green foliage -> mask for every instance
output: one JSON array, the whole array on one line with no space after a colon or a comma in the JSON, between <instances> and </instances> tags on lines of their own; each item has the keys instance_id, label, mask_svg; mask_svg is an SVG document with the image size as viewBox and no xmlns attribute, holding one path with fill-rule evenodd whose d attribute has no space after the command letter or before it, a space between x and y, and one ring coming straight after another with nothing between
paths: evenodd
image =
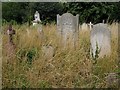
<instances>
[{"instance_id":1,"label":"green foliage","mask_svg":"<svg viewBox=\"0 0 120 90\"><path fill-rule=\"evenodd\" d=\"M18 79L19 78L21 82L20 86L21 84L21 88L29 88L30 86L29 82L27 81L27 77L24 76L26 75L19 75Z\"/></svg>"},{"instance_id":2,"label":"green foliage","mask_svg":"<svg viewBox=\"0 0 120 90\"><path fill-rule=\"evenodd\" d=\"M13 25L17 25L17 22L15 20L11 20L10 23Z\"/></svg>"},{"instance_id":3,"label":"green foliage","mask_svg":"<svg viewBox=\"0 0 120 90\"><path fill-rule=\"evenodd\" d=\"M30 49L27 53L27 59L30 64L31 64L33 59L37 54L37 49L35 48Z\"/></svg>"},{"instance_id":4,"label":"green foliage","mask_svg":"<svg viewBox=\"0 0 120 90\"><path fill-rule=\"evenodd\" d=\"M43 2L37 3L39 2L35 3L37 2L31 2L27 3L27 2L18 3L14 2L10 3L6 2L7 3L3 3L3 7L1 8L3 8L2 13L3 11L3 18L7 20L7 21L11 21L11 19L15 20L20 23L23 23L28 21L30 25L32 23L30 22L34 19L34 15L35 11L38 11L40 13L40 17L43 23L44 24L52 22L50 21L55 21L56 19L56 14L61 14L63 10L62 4L60 3L55 3L57 2L51 3L47 3Z\"/></svg>"},{"instance_id":5,"label":"green foliage","mask_svg":"<svg viewBox=\"0 0 120 90\"><path fill-rule=\"evenodd\" d=\"M90 22L90 21L95 23L102 22L102 20L110 21L108 22L115 20L113 19L117 19L119 22L120 18L117 18L113 17L113 14L116 14L116 12L120 11L120 10L118 10L118 6L115 5L118 3L103 2L105 3L101 2L97 3L93 2L85 2L87 3L83 2L79 3L80 2L75 3L77 2L69 2L71 3L66 3L65 6L65 10L68 10L65 12L69 12L75 15L78 14L80 15L80 23L87 22L87 23ZM115 11L116 9L117 11ZM118 16L117 14L116 16Z\"/></svg>"},{"instance_id":6,"label":"green foliage","mask_svg":"<svg viewBox=\"0 0 120 90\"><path fill-rule=\"evenodd\" d=\"M3 52L2 73L2 84L4 89L4 87L11 88L27 88L25 89L32 88L39 88L43 89L48 88L50 89L51 87L55 88L56 87L61 88L59 87L67 88L71 87L72 88L107 88L106 82L105 78L108 73L114 72L120 72L120 70L118 67L118 48L117 39L114 37L111 38L112 42L111 41L112 51L111 56L109 56L102 58L98 58L96 64L93 64L93 60L91 60L87 54L89 54L90 40L89 41L90 33L88 29L87 32L82 31L79 35L79 45L77 49L75 50L70 49L66 50L61 50L63 49L56 44L59 42L57 38L55 35L56 31L56 25L50 25L43 27L45 37L49 39L43 44L46 45L50 43L55 47L59 47L55 49L55 55L53 59L51 60L46 60L42 54L43 53L41 47L38 42L41 40L39 38L29 37L25 34L24 30L29 27L24 24L25 25L15 25L14 26L12 26L18 30L17 35L20 35L20 37L16 39L16 40L15 44L19 44L20 45L16 45L17 57L13 57L12 59L6 58L8 57L7 53L6 53L8 49L7 48L3 48ZM28 53L33 53L29 55L33 57L32 62L35 62L32 65L27 63L28 57ZM31 28L31 33L30 35L34 36L38 35L36 30L34 29L36 28ZM4 39L3 47L7 41L6 35L3 35L3 41ZM113 30L116 29L117 25L115 25ZM23 61L20 63L18 59L18 58ZM7 27L5 26L7 25L3 26L3 30ZM49 28L50 32L47 32ZM114 34L111 33L113 37ZM114 70L119 69L119 71ZM51 42L51 40L53 41L55 42Z\"/></svg>"},{"instance_id":7,"label":"green foliage","mask_svg":"<svg viewBox=\"0 0 120 90\"><path fill-rule=\"evenodd\" d=\"M96 60L99 56L100 50L96 41L96 47L95 58Z\"/></svg>"},{"instance_id":8,"label":"green foliage","mask_svg":"<svg viewBox=\"0 0 120 90\"><path fill-rule=\"evenodd\" d=\"M41 81L39 84L39 87L43 89L42 90L45 88L51 88L51 84L50 86L49 83L45 81Z\"/></svg>"},{"instance_id":9,"label":"green foliage","mask_svg":"<svg viewBox=\"0 0 120 90\"><path fill-rule=\"evenodd\" d=\"M28 49L24 48L25 49L21 49L17 54L17 57L21 62L25 57L30 65L32 62L35 58L35 56L36 58L38 54L37 51L38 53L37 48L32 48Z\"/></svg>"},{"instance_id":10,"label":"green foliage","mask_svg":"<svg viewBox=\"0 0 120 90\"><path fill-rule=\"evenodd\" d=\"M27 51L24 47L24 49L20 49L17 54L17 58L21 61L26 55Z\"/></svg>"},{"instance_id":11,"label":"green foliage","mask_svg":"<svg viewBox=\"0 0 120 90\"><path fill-rule=\"evenodd\" d=\"M26 13L26 9L25 9L27 5L26 4L28 3L23 3L13 2L15 3L11 2L13 3L7 2L3 2L5 3L1 3L3 4L2 7L2 15L3 19L5 19L9 22L12 20L16 20L17 22L22 23L24 20L26 15L25 11Z\"/></svg>"},{"instance_id":12,"label":"green foliage","mask_svg":"<svg viewBox=\"0 0 120 90\"><path fill-rule=\"evenodd\" d=\"M65 3L55 2L20 2L22 3L14 2L4 2L2 6L2 11L3 19L4 19L9 22L12 20L14 20L18 22L19 23L29 22L29 24L31 24L33 19L34 19L34 15L35 11L38 11L40 13L40 17L42 21L43 24L50 23L54 21L55 22L56 22L56 18L57 14L59 14L61 15L66 12L69 12L75 15L79 13L80 23L87 22L87 23L90 22L90 21L95 23L102 22L102 20L104 20L110 22L110 23L114 21L120 21L120 3L112 2L113 3L109 2L69 2Z\"/></svg>"},{"instance_id":13,"label":"green foliage","mask_svg":"<svg viewBox=\"0 0 120 90\"><path fill-rule=\"evenodd\" d=\"M2 25L5 25L9 23L4 19L2 19Z\"/></svg>"},{"instance_id":14,"label":"green foliage","mask_svg":"<svg viewBox=\"0 0 120 90\"><path fill-rule=\"evenodd\" d=\"M95 57L92 52L92 57L96 64L97 60L98 56L99 57L100 50L98 46L98 43L96 41L96 46Z\"/></svg>"}]
</instances>

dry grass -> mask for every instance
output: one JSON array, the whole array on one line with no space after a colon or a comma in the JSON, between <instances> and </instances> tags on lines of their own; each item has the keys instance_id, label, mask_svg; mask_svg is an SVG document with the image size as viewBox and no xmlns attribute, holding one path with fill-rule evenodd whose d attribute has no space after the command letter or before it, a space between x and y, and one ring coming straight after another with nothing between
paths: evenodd
<instances>
[{"instance_id":1,"label":"dry grass","mask_svg":"<svg viewBox=\"0 0 120 90\"><path fill-rule=\"evenodd\" d=\"M50 24L52 25L43 26L43 28L44 38L41 39L38 32L36 27L29 27L26 25L20 25L22 26L16 25L12 27L16 30L16 35L14 36L14 40L16 47L16 53L14 57L10 58L7 56L6 51L7 53L7 48L5 47L7 42L7 35L3 34L3 50L2 48L3 54L2 76L3 82L2 80L3 87L14 88L21 88L25 87L30 88L51 88L49 87L56 88L62 88L60 87L69 88L67 87L72 88L76 87L83 88L107 88L106 82L105 79L106 75L111 72L116 72L116 71L118 67L117 65L118 61L117 49L118 46L117 37L114 36L118 34L116 33L112 33L112 41L111 39L112 45L112 53L110 57L106 57L101 59L98 59L96 64L93 64L94 60L91 59L89 54L91 53L89 52L90 46L90 32L89 30L81 31L79 34L79 45L77 49L75 50L70 49L66 50L62 50L60 46L58 45L59 41L59 39L56 34L56 25ZM55 49L55 53L54 57L50 60L49 60L45 58L41 49L43 44L44 45L52 45ZM28 62L28 53L30 53L32 49L34 53L31 55L35 56L31 59L32 64ZM114 32L115 31L117 26L115 24L109 26L113 29L110 31ZM5 30L7 25L3 25L3 30ZM42 42L40 41L43 40Z\"/></svg>"}]
</instances>

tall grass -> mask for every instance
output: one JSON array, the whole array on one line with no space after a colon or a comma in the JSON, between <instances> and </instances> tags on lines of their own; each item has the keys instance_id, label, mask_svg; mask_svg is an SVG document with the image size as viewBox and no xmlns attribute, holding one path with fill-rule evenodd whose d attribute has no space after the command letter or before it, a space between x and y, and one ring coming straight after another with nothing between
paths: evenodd
<instances>
[{"instance_id":1,"label":"tall grass","mask_svg":"<svg viewBox=\"0 0 120 90\"><path fill-rule=\"evenodd\" d=\"M105 78L108 73L112 72L116 72L117 68L118 70L118 64L117 66L118 60L117 48L118 46L117 37L114 36L118 34L116 33L112 33L116 31L117 25L113 23L113 24L108 26L110 27L112 34L112 40L111 38L112 51L111 56L97 59L97 63L95 65L93 60L90 57L90 31L88 30L83 31L79 30L79 45L77 49L75 50L70 49L64 50L59 46L59 37L57 37L56 30L56 25L52 24L45 26L41 27L43 28L44 38L40 39L40 33L38 33L37 27L30 26L24 25L18 26L20 25L15 25L12 27L16 30L16 35L14 37L14 42L16 46L15 51L15 55L11 58L8 57L6 53L7 49L6 44L8 43L7 40L7 35L3 33L3 49L2 47L3 54L2 79L2 84L4 89L5 87L12 88L52 88L62 88L60 87L69 88L78 88L76 87L83 88L107 88L106 80ZM54 47L55 49L55 53L54 57L50 60L45 58L42 51L42 46L49 45L50 45ZM7 25L5 25L2 27L5 32ZM43 40L42 42L40 41Z\"/></svg>"}]
</instances>

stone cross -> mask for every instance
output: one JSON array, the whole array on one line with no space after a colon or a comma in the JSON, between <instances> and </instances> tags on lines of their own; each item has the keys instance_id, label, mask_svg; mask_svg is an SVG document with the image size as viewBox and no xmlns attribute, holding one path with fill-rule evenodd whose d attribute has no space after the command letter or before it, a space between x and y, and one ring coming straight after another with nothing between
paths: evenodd
<instances>
[{"instance_id":1,"label":"stone cross","mask_svg":"<svg viewBox=\"0 0 120 90\"><path fill-rule=\"evenodd\" d=\"M90 24L88 24L90 28L91 31L93 26L93 25L90 21Z\"/></svg>"},{"instance_id":2,"label":"stone cross","mask_svg":"<svg viewBox=\"0 0 120 90\"><path fill-rule=\"evenodd\" d=\"M7 31L9 42L9 43L13 44L13 35L15 34L15 30L12 29L12 25L10 24Z\"/></svg>"},{"instance_id":3,"label":"stone cross","mask_svg":"<svg viewBox=\"0 0 120 90\"><path fill-rule=\"evenodd\" d=\"M14 31L11 24L10 24L7 31L8 39L8 43L5 45L7 49L7 53L6 51L7 55L8 58L9 56L9 59L13 58L15 55L15 46L13 42L13 36L15 33L15 29Z\"/></svg>"}]
</instances>

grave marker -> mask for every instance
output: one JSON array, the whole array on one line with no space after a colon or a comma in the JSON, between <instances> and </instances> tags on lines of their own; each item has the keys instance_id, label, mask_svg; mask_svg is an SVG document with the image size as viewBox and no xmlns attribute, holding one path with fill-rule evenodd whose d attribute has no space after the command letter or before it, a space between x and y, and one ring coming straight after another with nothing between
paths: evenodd
<instances>
[{"instance_id":1,"label":"grave marker","mask_svg":"<svg viewBox=\"0 0 120 90\"><path fill-rule=\"evenodd\" d=\"M64 48L69 47L67 46L74 48L77 46L78 42L79 27L79 23L78 25L79 21L79 15L74 16L70 13L65 13L65 15L64 13L61 17L58 13L57 18L57 27L58 35L61 39L61 44L62 44Z\"/></svg>"},{"instance_id":2,"label":"grave marker","mask_svg":"<svg viewBox=\"0 0 120 90\"><path fill-rule=\"evenodd\" d=\"M38 36L39 34L40 43L42 44L44 42L45 38L44 33L42 27L42 25L40 23L37 28Z\"/></svg>"},{"instance_id":3,"label":"grave marker","mask_svg":"<svg viewBox=\"0 0 120 90\"><path fill-rule=\"evenodd\" d=\"M111 88L116 87L120 86L119 85L118 86L119 82L118 74L114 73L109 73L107 77L106 76L106 81L107 87Z\"/></svg>"},{"instance_id":4,"label":"grave marker","mask_svg":"<svg viewBox=\"0 0 120 90\"><path fill-rule=\"evenodd\" d=\"M8 37L8 42L11 44L13 44L13 35L15 34L15 30L12 29L12 25L10 24L7 31Z\"/></svg>"},{"instance_id":5,"label":"grave marker","mask_svg":"<svg viewBox=\"0 0 120 90\"><path fill-rule=\"evenodd\" d=\"M9 58L9 59L13 57L15 54L15 46L13 42L13 36L15 33L15 29L14 31L11 24L10 24L7 31L8 37L8 43L6 45L7 51L7 55Z\"/></svg>"},{"instance_id":6,"label":"grave marker","mask_svg":"<svg viewBox=\"0 0 120 90\"><path fill-rule=\"evenodd\" d=\"M88 31L88 25L85 23L84 22L81 26L81 30L84 31Z\"/></svg>"},{"instance_id":7,"label":"grave marker","mask_svg":"<svg viewBox=\"0 0 120 90\"><path fill-rule=\"evenodd\" d=\"M46 45L48 46L42 46L42 51L45 58L45 59L50 60L52 60L53 56L54 56L55 52L54 48L50 45Z\"/></svg>"},{"instance_id":8,"label":"grave marker","mask_svg":"<svg viewBox=\"0 0 120 90\"><path fill-rule=\"evenodd\" d=\"M110 31L107 26L106 24L100 23L99 24L93 25L93 28L91 32L90 43L91 41L91 53L95 59L96 55L98 55L99 57L103 57L105 55L110 55L111 51L111 35Z\"/></svg>"},{"instance_id":9,"label":"grave marker","mask_svg":"<svg viewBox=\"0 0 120 90\"><path fill-rule=\"evenodd\" d=\"M34 15L35 20L33 20L33 26L34 26L42 21L40 19L40 15L37 10Z\"/></svg>"},{"instance_id":10,"label":"grave marker","mask_svg":"<svg viewBox=\"0 0 120 90\"><path fill-rule=\"evenodd\" d=\"M90 32L92 29L93 25L90 21L90 24L88 24L90 28Z\"/></svg>"}]
</instances>

